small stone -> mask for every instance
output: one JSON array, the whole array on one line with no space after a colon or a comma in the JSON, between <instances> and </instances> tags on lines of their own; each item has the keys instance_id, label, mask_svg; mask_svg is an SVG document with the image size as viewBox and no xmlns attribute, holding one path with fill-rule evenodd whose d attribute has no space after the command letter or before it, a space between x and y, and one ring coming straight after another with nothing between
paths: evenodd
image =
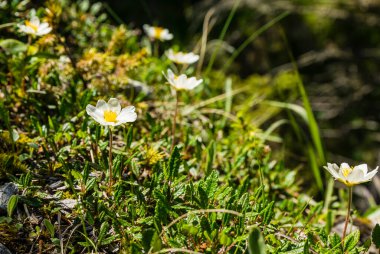
<instances>
[{"instance_id":1,"label":"small stone","mask_svg":"<svg viewBox=\"0 0 380 254\"><path fill-rule=\"evenodd\" d=\"M0 242L0 254L12 254L9 249L2 244Z\"/></svg>"},{"instance_id":2,"label":"small stone","mask_svg":"<svg viewBox=\"0 0 380 254\"><path fill-rule=\"evenodd\" d=\"M8 202L11 196L16 194L18 193L18 189L16 185L13 183L7 183L1 186L0 187L0 212L6 212L7 210L7 208ZM0 253L1 254L1 251Z\"/></svg>"},{"instance_id":3,"label":"small stone","mask_svg":"<svg viewBox=\"0 0 380 254\"><path fill-rule=\"evenodd\" d=\"M67 209L73 209L78 203L78 201L74 199L64 199L57 202L62 208Z\"/></svg>"}]
</instances>

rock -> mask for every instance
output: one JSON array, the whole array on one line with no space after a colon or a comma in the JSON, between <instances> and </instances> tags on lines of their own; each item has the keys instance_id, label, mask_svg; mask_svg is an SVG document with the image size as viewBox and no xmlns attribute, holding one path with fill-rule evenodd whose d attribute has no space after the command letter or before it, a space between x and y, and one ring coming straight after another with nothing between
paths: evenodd
<instances>
[{"instance_id":1,"label":"rock","mask_svg":"<svg viewBox=\"0 0 380 254\"><path fill-rule=\"evenodd\" d=\"M9 200L11 196L16 194L18 193L18 189L16 185L13 183L7 183L1 186L0 187L0 212L6 212L7 210L7 205ZM0 254L2 253L1 251Z\"/></svg>"},{"instance_id":2,"label":"rock","mask_svg":"<svg viewBox=\"0 0 380 254\"><path fill-rule=\"evenodd\" d=\"M63 208L66 209L73 209L78 203L78 201L74 199L63 199L56 203L59 205Z\"/></svg>"},{"instance_id":3,"label":"rock","mask_svg":"<svg viewBox=\"0 0 380 254\"><path fill-rule=\"evenodd\" d=\"M0 242L0 254L12 254L9 249L2 244Z\"/></svg>"}]
</instances>

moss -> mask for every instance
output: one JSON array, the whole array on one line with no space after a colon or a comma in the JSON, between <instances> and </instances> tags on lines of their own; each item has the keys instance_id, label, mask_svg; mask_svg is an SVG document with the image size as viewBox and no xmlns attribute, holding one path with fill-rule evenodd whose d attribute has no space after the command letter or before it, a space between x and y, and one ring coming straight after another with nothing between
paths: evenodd
<instances>
[{"instance_id":1,"label":"moss","mask_svg":"<svg viewBox=\"0 0 380 254\"><path fill-rule=\"evenodd\" d=\"M5 153L0 153L0 180L2 180L7 179L9 174L14 175L21 173L25 173L27 170L27 166L21 162L17 155L13 154Z\"/></svg>"},{"instance_id":2,"label":"moss","mask_svg":"<svg viewBox=\"0 0 380 254\"><path fill-rule=\"evenodd\" d=\"M20 237L26 233L21 231L24 231L22 230L18 230L15 224L4 223L0 223L0 242L4 244L8 249L12 251L12 253L27 253L28 249L28 243L24 241L25 237ZM24 242L24 243L23 245L22 242Z\"/></svg>"},{"instance_id":3,"label":"moss","mask_svg":"<svg viewBox=\"0 0 380 254\"><path fill-rule=\"evenodd\" d=\"M8 131L3 131L5 132L0 132L0 153L8 152L12 150L12 141Z\"/></svg>"}]
</instances>

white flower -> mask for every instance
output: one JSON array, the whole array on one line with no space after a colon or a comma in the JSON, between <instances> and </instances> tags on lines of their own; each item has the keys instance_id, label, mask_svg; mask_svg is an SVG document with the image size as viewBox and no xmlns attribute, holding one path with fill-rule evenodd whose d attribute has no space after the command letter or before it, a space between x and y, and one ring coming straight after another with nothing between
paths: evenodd
<instances>
[{"instance_id":1,"label":"white flower","mask_svg":"<svg viewBox=\"0 0 380 254\"><path fill-rule=\"evenodd\" d=\"M50 33L52 29L47 22L42 22L42 24L37 16L34 16L30 19L32 20L27 20L25 21L25 25L22 24L18 25L19 29L24 33L33 35L40 36Z\"/></svg>"},{"instance_id":2,"label":"white flower","mask_svg":"<svg viewBox=\"0 0 380 254\"><path fill-rule=\"evenodd\" d=\"M203 81L202 79L198 80L194 77L192 77L188 78L185 74L182 74L178 76L173 73L172 70L168 69L167 71L167 75L164 74L165 77L170 84L171 85L177 90L191 90L193 89L202 83Z\"/></svg>"},{"instance_id":3,"label":"white flower","mask_svg":"<svg viewBox=\"0 0 380 254\"><path fill-rule=\"evenodd\" d=\"M135 113L135 109L132 105L122 109L120 103L117 98L111 98L107 103L103 100L98 100L96 107L92 105L87 105L86 110L89 115L96 121L102 125L117 126L127 122L133 122L137 119L137 114Z\"/></svg>"},{"instance_id":4,"label":"white flower","mask_svg":"<svg viewBox=\"0 0 380 254\"><path fill-rule=\"evenodd\" d=\"M327 168L325 165L324 168L326 169L330 172L335 179L340 181L344 183L345 185L350 186L356 185L365 182L369 181L375 176L378 171L378 167L372 171L368 173L368 169L367 164L362 164L354 167L350 166L346 163L341 163L340 167L336 164L327 163Z\"/></svg>"},{"instance_id":5,"label":"white flower","mask_svg":"<svg viewBox=\"0 0 380 254\"><path fill-rule=\"evenodd\" d=\"M179 52L175 53L172 49L169 49L166 53L167 57L173 62L177 63L178 64L190 64L194 63L199 60L199 55L197 55L191 52L189 53Z\"/></svg>"},{"instance_id":6,"label":"white flower","mask_svg":"<svg viewBox=\"0 0 380 254\"><path fill-rule=\"evenodd\" d=\"M170 33L168 29L165 28L152 26L145 24L144 26L143 24L143 29L150 39L155 40L157 39L161 41L169 40L173 39L173 34Z\"/></svg>"}]
</instances>

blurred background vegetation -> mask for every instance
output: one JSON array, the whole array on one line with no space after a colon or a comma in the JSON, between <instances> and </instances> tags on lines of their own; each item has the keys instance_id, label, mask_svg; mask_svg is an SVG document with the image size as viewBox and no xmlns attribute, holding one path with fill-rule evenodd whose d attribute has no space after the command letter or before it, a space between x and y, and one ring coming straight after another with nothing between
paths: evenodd
<instances>
[{"instance_id":1,"label":"blurred background vegetation","mask_svg":"<svg viewBox=\"0 0 380 254\"><path fill-rule=\"evenodd\" d=\"M380 116L380 79L379 72L380 48L380 2L376 0L307 0L279 1L241 0L225 37L225 46L217 58L217 66L222 67L231 50L240 46L251 34L280 13L288 11L289 16L260 36L245 48L228 72L245 78L255 75L275 75L280 72L292 69L289 56L289 50L294 55L316 115L330 160L335 161L349 160L365 161L372 165L380 164L379 144L380 140L379 126ZM105 1L113 11L111 15L115 22L123 22L134 27L141 27L144 23L161 25L170 29L176 35L175 40L181 45L194 45L201 35L204 16L208 10L214 9L213 26L209 36L217 39L233 6L238 1L228 0L176 1L165 0L161 1L112 1Z\"/></svg>"},{"instance_id":2,"label":"blurred background vegetation","mask_svg":"<svg viewBox=\"0 0 380 254\"><path fill-rule=\"evenodd\" d=\"M216 58L215 67L222 69L232 52L261 27L281 13L289 13L286 17L256 38L238 56L225 74L239 76L247 84L255 82L255 77L274 77L281 86L288 86L294 91L287 94L277 94L276 99L289 102L301 100L294 94L295 80L293 75L288 75L294 68L290 60L293 54L308 95L321 132L327 159L331 161L366 162L373 166L380 164L379 134L380 110L380 79L379 72L380 48L380 2L375 0L333 0L329 1L319 0L269 1L251 0L157 1L142 0L137 2L121 1L106 1L108 7L114 11L109 13L114 21L129 24L134 27L140 27L146 23L168 27L175 35L176 43L184 46L195 45L202 33L203 20L207 12L211 10L210 31L208 48L205 59L210 58L219 36L232 10L237 7L223 41L223 45ZM297 141L294 132L290 130L289 125L282 125L279 130L284 140L284 146L290 149L287 162L294 165L305 160L298 155L304 154L304 144ZM289 112L282 112L277 118L287 117ZM269 126L270 122L263 122L264 129ZM256 92L252 85L252 93Z\"/></svg>"}]
</instances>

